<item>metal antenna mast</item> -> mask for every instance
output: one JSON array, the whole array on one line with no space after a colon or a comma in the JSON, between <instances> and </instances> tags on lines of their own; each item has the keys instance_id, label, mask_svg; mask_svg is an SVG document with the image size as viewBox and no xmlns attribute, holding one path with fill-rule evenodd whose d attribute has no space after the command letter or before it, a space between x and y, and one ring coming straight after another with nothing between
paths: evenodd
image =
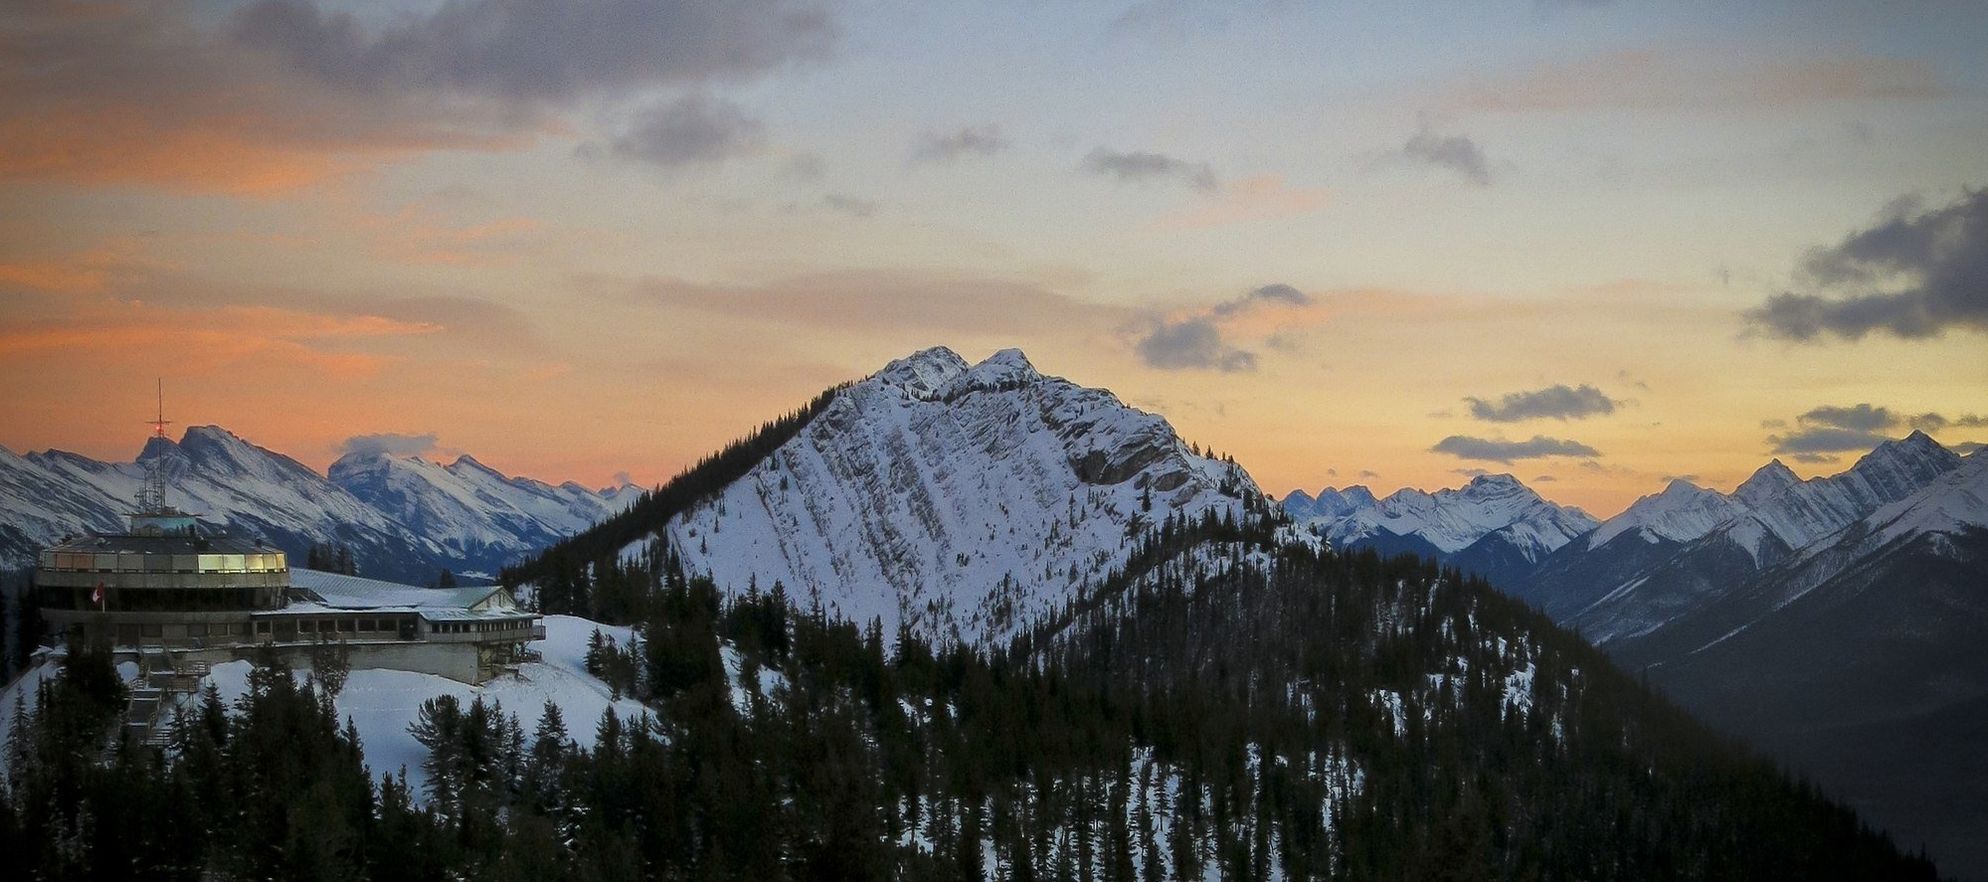
<instances>
[{"instance_id":1,"label":"metal antenna mast","mask_svg":"<svg viewBox=\"0 0 1988 882\"><path fill-rule=\"evenodd\" d=\"M167 508L165 500L165 457L161 454L156 454L146 464L145 480L140 492L138 502L141 513L164 512ZM172 422L163 417L163 378L157 378L158 409L156 418L148 423L153 426L153 436L162 440L167 437L165 427Z\"/></svg>"}]
</instances>

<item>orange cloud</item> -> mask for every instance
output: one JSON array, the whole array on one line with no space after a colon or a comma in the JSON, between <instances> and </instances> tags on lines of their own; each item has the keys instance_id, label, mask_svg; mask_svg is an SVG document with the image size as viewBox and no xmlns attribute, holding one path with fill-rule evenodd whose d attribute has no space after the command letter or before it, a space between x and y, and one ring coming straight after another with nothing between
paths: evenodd
<instances>
[{"instance_id":1,"label":"orange cloud","mask_svg":"<svg viewBox=\"0 0 1988 882\"><path fill-rule=\"evenodd\" d=\"M214 191L242 195L266 195L313 184L353 166L350 160L298 150L294 146L261 139L215 120L189 121L178 127L165 127L114 107L95 111L76 111L0 122L0 180L40 180L86 184L143 184L183 191Z\"/></svg>"},{"instance_id":2,"label":"orange cloud","mask_svg":"<svg viewBox=\"0 0 1988 882\"><path fill-rule=\"evenodd\" d=\"M101 267L84 265L63 261L13 261L0 263L0 286L17 286L55 293L72 294L101 292L106 284L106 271Z\"/></svg>"},{"instance_id":3,"label":"orange cloud","mask_svg":"<svg viewBox=\"0 0 1988 882\"><path fill-rule=\"evenodd\" d=\"M440 326L400 321L372 315L344 316L319 314L261 306L233 306L216 309L161 309L129 304L115 304L88 310L60 320L0 327L0 361L46 361L52 357L76 363L126 366L141 363L173 366L177 369L210 370L267 360L342 376L366 375L392 358L383 355L337 348L336 342L434 333Z\"/></svg>"},{"instance_id":4,"label":"orange cloud","mask_svg":"<svg viewBox=\"0 0 1988 882\"><path fill-rule=\"evenodd\" d=\"M1161 230L1186 230L1212 228L1253 221L1290 217L1314 212L1324 207L1329 201L1330 191L1324 188L1291 187L1281 175L1260 175L1232 182L1213 201L1161 218L1151 226Z\"/></svg>"}]
</instances>

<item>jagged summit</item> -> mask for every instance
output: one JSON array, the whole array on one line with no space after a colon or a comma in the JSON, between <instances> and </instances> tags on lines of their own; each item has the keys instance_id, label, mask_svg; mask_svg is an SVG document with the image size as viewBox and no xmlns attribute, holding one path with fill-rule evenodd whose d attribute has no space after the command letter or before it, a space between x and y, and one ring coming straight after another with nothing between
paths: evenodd
<instances>
[{"instance_id":1,"label":"jagged summit","mask_svg":"<svg viewBox=\"0 0 1988 882\"><path fill-rule=\"evenodd\" d=\"M927 349L893 361L858 386L871 385L897 389L912 399L924 401L942 401L975 391L1012 389L1046 380L1019 348L1001 349L979 363L971 365L951 349L941 346Z\"/></svg>"},{"instance_id":2,"label":"jagged summit","mask_svg":"<svg viewBox=\"0 0 1988 882\"><path fill-rule=\"evenodd\" d=\"M1794 486L1801 484L1802 480L1780 458L1775 458L1755 472L1737 487L1732 496L1750 505L1759 503Z\"/></svg>"},{"instance_id":3,"label":"jagged summit","mask_svg":"<svg viewBox=\"0 0 1988 882\"><path fill-rule=\"evenodd\" d=\"M1549 502L1511 474L1476 475L1462 487L1428 492L1406 487L1378 500L1365 486L1354 485L1341 490L1325 487L1315 496L1296 491L1283 501L1285 512L1337 547L1371 546L1387 554L1405 551L1457 556L1485 541L1498 547L1477 547L1466 560L1483 572L1501 575L1528 564L1592 528L1597 522L1583 511Z\"/></svg>"},{"instance_id":4,"label":"jagged summit","mask_svg":"<svg viewBox=\"0 0 1988 882\"><path fill-rule=\"evenodd\" d=\"M555 488L527 478L510 478L465 455L449 468L371 453L347 454L322 474L290 457L259 446L221 426L189 426L178 440L153 434L133 462L105 462L59 450L0 457L0 508L8 512L14 531L0 531L0 566L28 561L35 550L63 536L85 531L118 532L154 463L165 473L167 502L239 537L269 542L301 558L314 543L335 542L349 545L367 575L426 582L439 569L494 575L499 568L626 507L638 493L597 493L577 485Z\"/></svg>"},{"instance_id":5,"label":"jagged summit","mask_svg":"<svg viewBox=\"0 0 1988 882\"><path fill-rule=\"evenodd\" d=\"M1705 534L1731 518L1737 510L1735 503L1725 495L1681 479L1672 479L1661 492L1639 498L1617 516L1604 522L1584 538L1582 544L1587 549L1597 548L1623 534L1633 534L1645 542L1665 541L1689 541Z\"/></svg>"},{"instance_id":6,"label":"jagged summit","mask_svg":"<svg viewBox=\"0 0 1988 882\"><path fill-rule=\"evenodd\" d=\"M818 594L832 609L861 620L877 617L937 635L995 638L1061 605L1123 563L1133 546L1127 540L1173 514L1191 518L1222 510L1237 518L1268 503L1241 467L1195 454L1162 417L1125 405L1112 393L1041 374L1020 350L1004 349L973 366L941 346L903 357L838 393L804 427L712 497L678 512L623 551L636 555L660 536L687 567L731 588L780 583L791 593Z\"/></svg>"},{"instance_id":7,"label":"jagged summit","mask_svg":"<svg viewBox=\"0 0 1988 882\"><path fill-rule=\"evenodd\" d=\"M924 400L935 398L951 381L965 372L969 366L965 360L950 348L938 345L892 361L870 377L869 381L902 389L913 398Z\"/></svg>"}]
</instances>

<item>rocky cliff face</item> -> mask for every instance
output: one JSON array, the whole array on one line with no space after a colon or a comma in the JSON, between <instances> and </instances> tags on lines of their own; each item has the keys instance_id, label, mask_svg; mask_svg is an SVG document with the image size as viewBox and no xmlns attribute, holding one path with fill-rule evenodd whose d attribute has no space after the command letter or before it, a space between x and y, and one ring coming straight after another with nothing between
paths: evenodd
<instances>
[{"instance_id":1,"label":"rocky cliff face","mask_svg":"<svg viewBox=\"0 0 1988 882\"><path fill-rule=\"evenodd\" d=\"M818 596L829 609L857 619L903 622L930 634L992 639L1056 608L1124 563L1139 532L1171 516L1195 517L1265 505L1259 489L1240 466L1196 454L1162 418L1129 407L1109 392L1042 375L1019 350L1004 350L975 366L939 347L901 359L849 388L797 435L716 496L670 519L659 532L692 573L708 574L733 590L779 584L792 596ZM634 554L654 539L640 540L623 553Z\"/></svg>"}]
</instances>

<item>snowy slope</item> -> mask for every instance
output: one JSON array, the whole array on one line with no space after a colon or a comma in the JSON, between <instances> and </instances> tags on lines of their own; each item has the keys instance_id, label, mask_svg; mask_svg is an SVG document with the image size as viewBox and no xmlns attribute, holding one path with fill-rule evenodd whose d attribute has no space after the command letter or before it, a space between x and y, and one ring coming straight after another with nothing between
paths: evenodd
<instances>
[{"instance_id":1,"label":"snowy slope","mask_svg":"<svg viewBox=\"0 0 1988 882\"><path fill-rule=\"evenodd\" d=\"M1642 636L1737 585L1883 508L1908 497L1955 468L1961 459L1921 432L1882 443L1847 470L1832 476L1801 480L1779 460L1771 461L1726 495L1675 480L1661 492L1639 500L1574 543L1552 554L1510 588L1513 593L1601 643Z\"/></svg>"},{"instance_id":2,"label":"snowy slope","mask_svg":"<svg viewBox=\"0 0 1988 882\"><path fill-rule=\"evenodd\" d=\"M570 484L555 487L525 478L508 478L466 457L449 467L431 467L441 475L435 481L407 484L406 493L387 506L354 494L296 460L255 445L217 426L190 427L179 441L151 437L135 462L109 463L58 450L18 455L0 448L0 568L29 566L36 550L69 534L122 530L149 463L160 462L168 477L168 502L234 534L263 539L299 556L313 543L335 541L352 546L361 567L370 575L426 582L438 568L494 573L497 567L625 507L638 493L631 487L598 493Z\"/></svg>"},{"instance_id":3,"label":"snowy slope","mask_svg":"<svg viewBox=\"0 0 1988 882\"><path fill-rule=\"evenodd\" d=\"M417 797L425 794L422 764L427 752L408 731L425 700L451 694L466 706L477 697L500 704L505 713L516 715L528 732L548 701L559 706L570 736L583 747L592 748L598 722L609 707L619 716L631 720L653 712L631 698L614 699L608 686L584 671L584 655L588 638L595 629L623 644L630 638L628 629L565 616L548 616L545 621L548 639L531 644L544 660L520 665L516 676L503 676L475 686L429 674L383 669L353 669L336 701L338 717L351 720L360 734L366 760L375 776L405 769ZM250 662L236 661L216 665L208 679L228 704L246 692Z\"/></svg>"},{"instance_id":4,"label":"snowy slope","mask_svg":"<svg viewBox=\"0 0 1988 882\"><path fill-rule=\"evenodd\" d=\"M1588 550L1599 548L1620 535L1631 534L1647 542L1662 540L1686 542L1700 537L1733 518L1744 506L1733 498L1679 479L1671 481L1662 492L1639 498L1620 514L1610 519L1582 538L1581 545Z\"/></svg>"},{"instance_id":5,"label":"snowy slope","mask_svg":"<svg viewBox=\"0 0 1988 882\"><path fill-rule=\"evenodd\" d=\"M465 455L446 466L418 457L373 453L347 455L331 465L328 471L329 482L460 561L512 561L594 524L618 510L610 498L570 483L557 487L527 478L511 478ZM483 571L490 574L495 568L485 565Z\"/></svg>"},{"instance_id":6,"label":"snowy slope","mask_svg":"<svg viewBox=\"0 0 1988 882\"><path fill-rule=\"evenodd\" d=\"M1469 557L1502 572L1512 567L1528 565L1596 526L1597 522L1579 509L1557 505L1543 498L1510 474L1476 476L1465 487L1427 492L1407 487L1378 500L1365 486L1323 489L1315 496L1296 491L1284 500L1283 509L1297 522L1337 547L1350 548L1371 545L1388 552L1411 546L1396 542L1396 537L1420 539L1446 559L1471 549Z\"/></svg>"},{"instance_id":7,"label":"snowy slope","mask_svg":"<svg viewBox=\"0 0 1988 882\"><path fill-rule=\"evenodd\" d=\"M1240 512L1263 501L1256 484L1237 465L1195 455L1163 418L1128 407L1110 393L1039 374L1020 351L1005 350L972 367L951 350L936 348L914 354L847 388L797 435L715 497L671 519L660 531L688 568L732 589L781 583L797 598L816 594L834 611L861 621L880 616L889 628L901 619L929 634L993 639L1058 606L1123 563L1132 548L1128 538L1173 512L1196 518L1208 511ZM633 554L653 539L643 539L623 552Z\"/></svg>"}]
</instances>

